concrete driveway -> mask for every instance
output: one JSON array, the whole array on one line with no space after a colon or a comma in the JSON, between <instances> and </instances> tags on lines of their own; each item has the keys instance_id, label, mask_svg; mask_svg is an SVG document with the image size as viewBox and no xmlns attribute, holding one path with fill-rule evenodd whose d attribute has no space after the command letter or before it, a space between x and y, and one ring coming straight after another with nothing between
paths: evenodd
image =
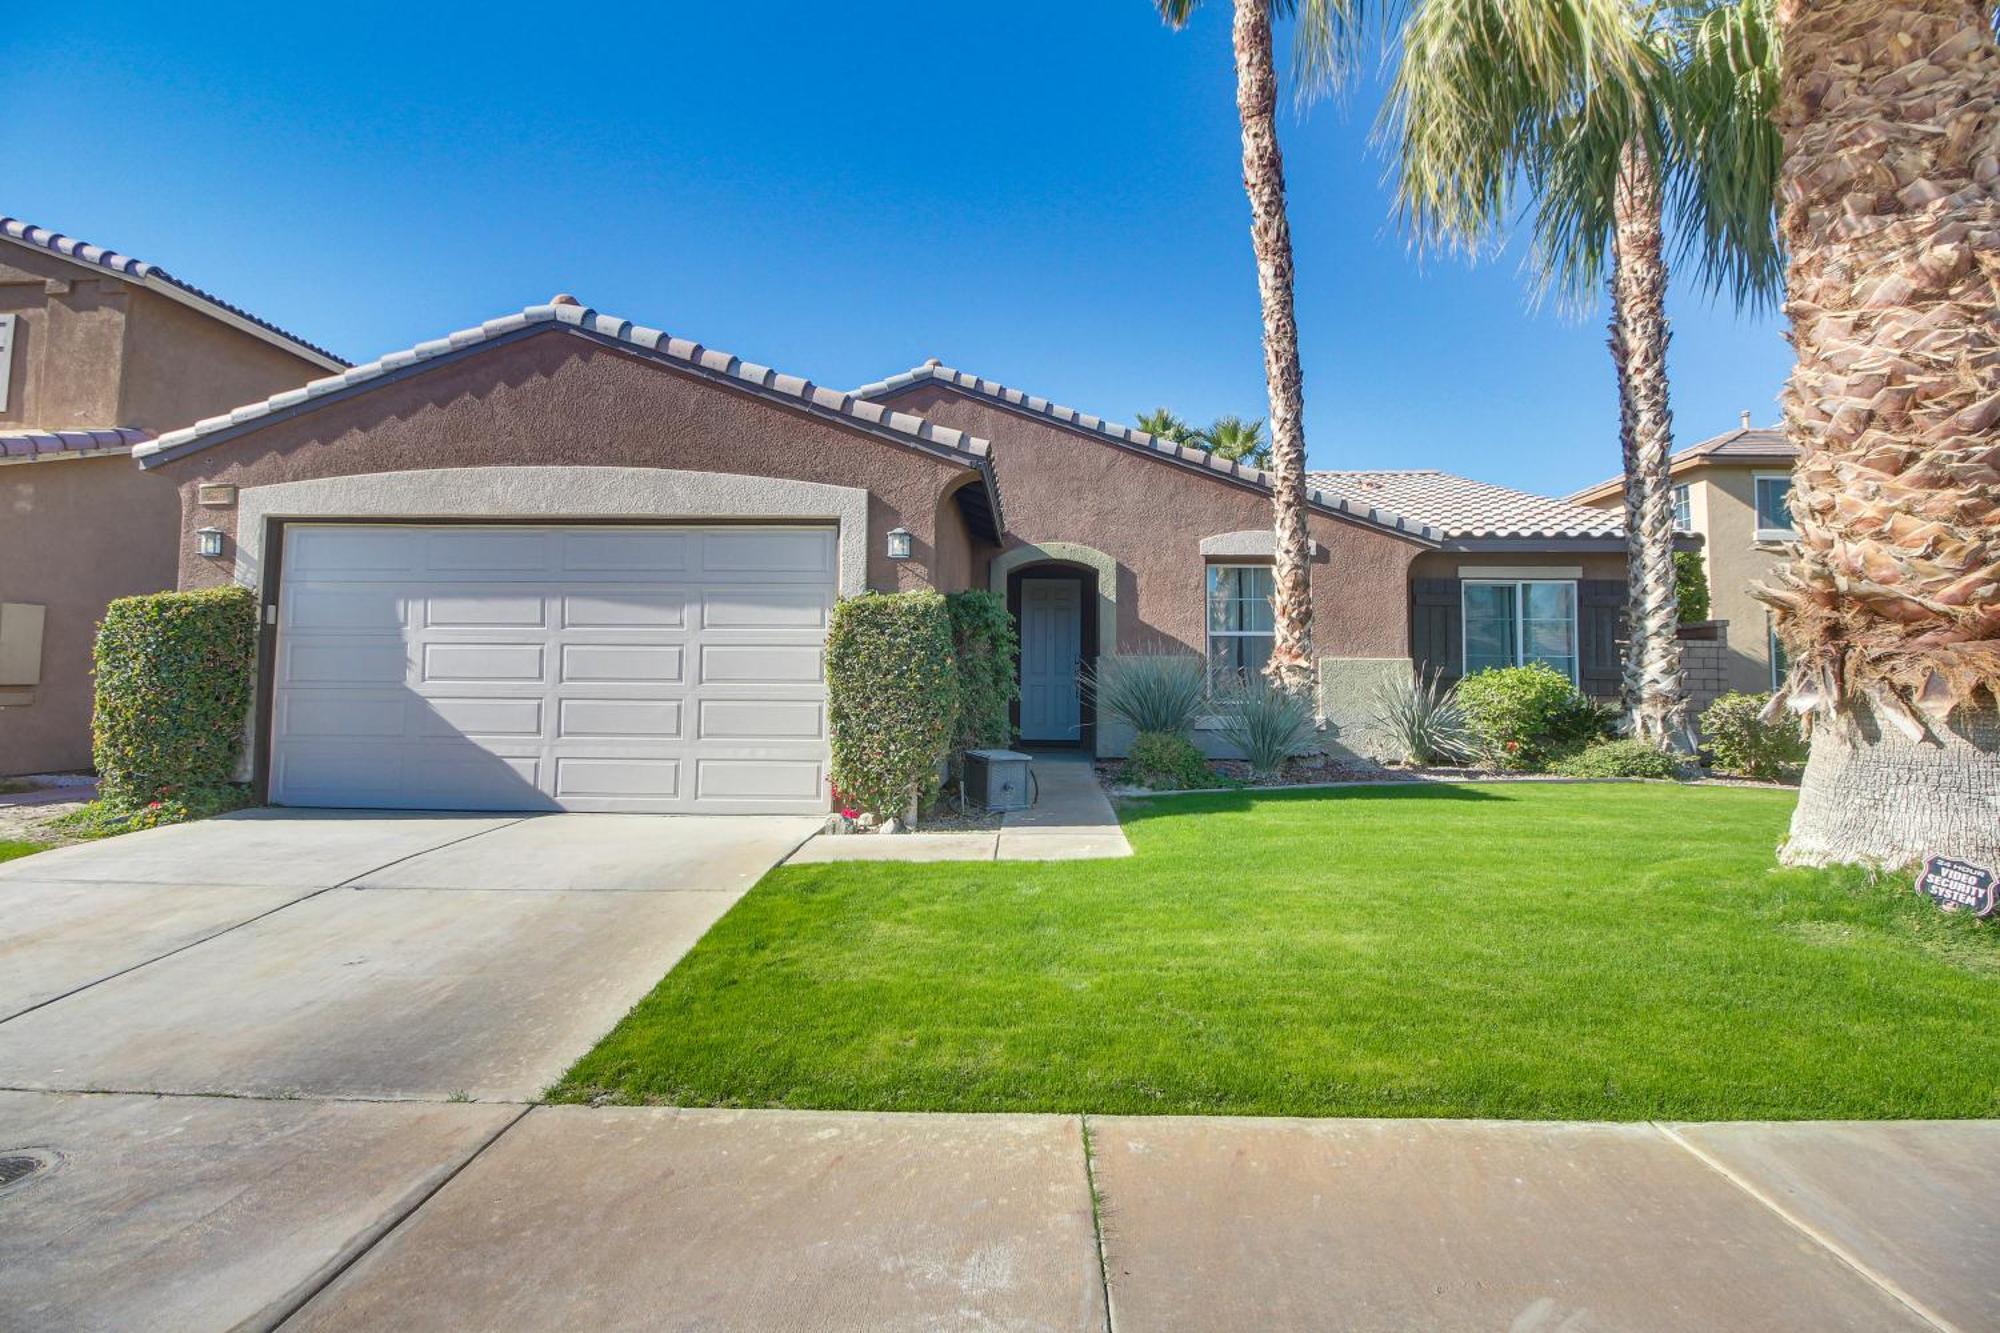
<instances>
[{"instance_id":1,"label":"concrete driveway","mask_svg":"<svg viewBox=\"0 0 2000 1333\"><path fill-rule=\"evenodd\" d=\"M21 1089L517 1101L535 1096L635 1003L742 893L813 831L814 819L556 815L521 818L262 810L47 852L0 867L0 1087Z\"/></svg>"}]
</instances>

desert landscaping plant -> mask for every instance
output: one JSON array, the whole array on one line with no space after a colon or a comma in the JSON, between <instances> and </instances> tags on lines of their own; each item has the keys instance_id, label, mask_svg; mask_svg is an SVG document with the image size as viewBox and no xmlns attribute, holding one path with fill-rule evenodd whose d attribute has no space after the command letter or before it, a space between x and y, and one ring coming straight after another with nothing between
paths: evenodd
<instances>
[{"instance_id":1,"label":"desert landscaping plant","mask_svg":"<svg viewBox=\"0 0 2000 1333\"><path fill-rule=\"evenodd\" d=\"M1685 760L1647 740L1628 737L1597 742L1576 753L1558 759L1549 766L1549 772L1559 776L1582 778L1625 778L1674 779L1684 776Z\"/></svg>"},{"instance_id":2,"label":"desert landscaping plant","mask_svg":"<svg viewBox=\"0 0 2000 1333\"><path fill-rule=\"evenodd\" d=\"M1187 652L1102 654L1094 667L1087 667L1078 675L1085 692L1095 703L1100 725L1107 720L1124 724L1137 733L1187 734L1207 706L1207 666L1202 658Z\"/></svg>"},{"instance_id":3,"label":"desert landscaping plant","mask_svg":"<svg viewBox=\"0 0 2000 1333\"><path fill-rule=\"evenodd\" d=\"M913 815L934 797L939 770L950 749L957 717L959 685L951 622L943 596L933 592L869 593L839 602L832 613L825 654L834 789L861 810L884 817Z\"/></svg>"},{"instance_id":4,"label":"desert landscaping plant","mask_svg":"<svg viewBox=\"0 0 2000 1333\"><path fill-rule=\"evenodd\" d=\"M109 811L146 809L190 790L228 787L234 777L250 703L258 615L256 598L248 589L234 587L154 594L117 599L108 606L95 643L94 759L100 778L100 800Z\"/></svg>"},{"instance_id":5,"label":"desert landscaping plant","mask_svg":"<svg viewBox=\"0 0 2000 1333\"><path fill-rule=\"evenodd\" d=\"M1218 785L1215 773L1202 753L1186 735L1166 732L1141 732L1135 738L1119 775L1125 782L1155 790L1184 790Z\"/></svg>"},{"instance_id":6,"label":"desert landscaping plant","mask_svg":"<svg viewBox=\"0 0 2000 1333\"><path fill-rule=\"evenodd\" d=\"M1474 745L1454 687L1444 681L1441 668L1418 669L1407 677L1380 681L1370 696L1370 721L1377 737L1395 747L1404 761L1415 765L1460 764L1473 757Z\"/></svg>"},{"instance_id":7,"label":"desert landscaping plant","mask_svg":"<svg viewBox=\"0 0 2000 1333\"><path fill-rule=\"evenodd\" d=\"M1700 716L1701 731L1719 771L1762 780L1778 780L1793 775L1807 759L1807 748L1797 716L1783 710L1768 721L1763 717L1770 695L1733 692L1718 697Z\"/></svg>"},{"instance_id":8,"label":"desert landscaping plant","mask_svg":"<svg viewBox=\"0 0 2000 1333\"><path fill-rule=\"evenodd\" d=\"M1541 662L1478 672L1460 681L1456 695L1482 762L1505 771L1536 772L1606 736L1611 724L1604 710L1582 695L1564 674Z\"/></svg>"},{"instance_id":9,"label":"desert landscaping plant","mask_svg":"<svg viewBox=\"0 0 2000 1333\"><path fill-rule=\"evenodd\" d=\"M1217 699L1218 734L1241 753L1255 775L1265 778L1279 773L1285 761L1312 751L1317 739L1315 711L1310 700L1298 694L1278 688L1265 679L1255 678L1234 687Z\"/></svg>"},{"instance_id":10,"label":"desert landscaping plant","mask_svg":"<svg viewBox=\"0 0 2000 1333\"><path fill-rule=\"evenodd\" d=\"M1707 620L1711 610L1711 595L1703 555L1697 551L1677 551L1674 557L1676 600L1680 623L1689 624Z\"/></svg>"}]
</instances>

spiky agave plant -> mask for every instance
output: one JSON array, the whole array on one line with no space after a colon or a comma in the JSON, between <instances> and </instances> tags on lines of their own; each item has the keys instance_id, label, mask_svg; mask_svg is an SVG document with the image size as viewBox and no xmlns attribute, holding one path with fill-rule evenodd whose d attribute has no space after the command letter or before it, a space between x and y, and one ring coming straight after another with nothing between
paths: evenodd
<instances>
[{"instance_id":1,"label":"spiky agave plant","mask_svg":"<svg viewBox=\"0 0 2000 1333\"><path fill-rule=\"evenodd\" d=\"M1453 687L1444 681L1442 668L1426 668L1404 677L1380 681L1370 695L1370 720L1378 736L1396 746L1404 759L1415 764L1463 763L1474 757L1475 745Z\"/></svg>"}]
</instances>

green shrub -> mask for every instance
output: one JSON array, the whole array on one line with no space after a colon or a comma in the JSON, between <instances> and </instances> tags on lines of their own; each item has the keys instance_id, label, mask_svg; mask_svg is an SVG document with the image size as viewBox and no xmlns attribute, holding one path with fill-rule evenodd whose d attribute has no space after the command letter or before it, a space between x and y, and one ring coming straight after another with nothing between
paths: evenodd
<instances>
[{"instance_id":1,"label":"green shrub","mask_svg":"<svg viewBox=\"0 0 2000 1333\"><path fill-rule=\"evenodd\" d=\"M1601 741L1551 763L1549 771L1560 776L1587 778L1634 778L1673 779L1682 776L1683 760L1647 741L1634 738Z\"/></svg>"},{"instance_id":2,"label":"green shrub","mask_svg":"<svg viewBox=\"0 0 2000 1333\"><path fill-rule=\"evenodd\" d=\"M1774 723L1761 722L1760 715L1769 700L1770 695L1733 692L1718 697L1702 714L1698 724L1718 770L1767 781L1785 778L1806 761L1808 750L1797 716L1788 710Z\"/></svg>"},{"instance_id":3,"label":"green shrub","mask_svg":"<svg viewBox=\"0 0 2000 1333\"><path fill-rule=\"evenodd\" d=\"M1010 706L1019 693L1015 661L1019 641L1015 624L1003 596L986 590L972 590L946 595L958 670L959 698L953 750L1006 746L1012 739Z\"/></svg>"},{"instance_id":4,"label":"green shrub","mask_svg":"<svg viewBox=\"0 0 2000 1333\"><path fill-rule=\"evenodd\" d=\"M1520 667L1489 669L1464 678L1457 687L1457 696L1480 759L1492 767L1512 771L1539 772L1552 761L1578 751L1609 733L1610 719L1604 710L1583 696L1565 675L1540 662Z\"/></svg>"},{"instance_id":5,"label":"green shrub","mask_svg":"<svg viewBox=\"0 0 2000 1333\"><path fill-rule=\"evenodd\" d=\"M93 839L205 818L245 807L254 803L250 787L244 784L167 789L153 799L135 802L104 796L50 822L50 826L73 838Z\"/></svg>"},{"instance_id":6,"label":"green shrub","mask_svg":"<svg viewBox=\"0 0 2000 1333\"><path fill-rule=\"evenodd\" d=\"M94 757L102 796L117 808L136 808L186 789L225 786L234 775L251 698L258 619L257 600L248 589L235 587L137 596L115 600L108 606L95 643Z\"/></svg>"},{"instance_id":7,"label":"green shrub","mask_svg":"<svg viewBox=\"0 0 2000 1333\"><path fill-rule=\"evenodd\" d=\"M1125 782L1158 790L1178 790L1221 785L1204 755L1185 734L1162 732L1141 732L1135 738L1120 775Z\"/></svg>"},{"instance_id":8,"label":"green shrub","mask_svg":"<svg viewBox=\"0 0 2000 1333\"><path fill-rule=\"evenodd\" d=\"M960 689L950 619L944 597L932 591L891 594L869 593L837 603L831 620L825 653L832 760L832 784L847 804L884 817L904 815L913 802L921 808L934 796L939 766L951 749Z\"/></svg>"},{"instance_id":9,"label":"green shrub","mask_svg":"<svg viewBox=\"0 0 2000 1333\"><path fill-rule=\"evenodd\" d=\"M1454 688L1443 683L1442 669L1431 669L1379 683L1371 695L1371 722L1376 733L1396 747L1405 761L1421 765L1460 763L1474 755L1473 742Z\"/></svg>"},{"instance_id":10,"label":"green shrub","mask_svg":"<svg viewBox=\"0 0 2000 1333\"><path fill-rule=\"evenodd\" d=\"M1207 677L1204 659L1185 651L1147 654L1102 654L1094 670L1087 668L1080 677L1084 688L1095 701L1100 726L1107 720L1123 723L1137 733L1159 733L1185 736L1207 706Z\"/></svg>"},{"instance_id":11,"label":"green shrub","mask_svg":"<svg viewBox=\"0 0 2000 1333\"><path fill-rule=\"evenodd\" d=\"M1710 590L1702 554L1697 551L1677 551L1673 558L1679 623L1685 624L1704 621L1709 618L1711 606Z\"/></svg>"},{"instance_id":12,"label":"green shrub","mask_svg":"<svg viewBox=\"0 0 2000 1333\"><path fill-rule=\"evenodd\" d=\"M1276 688L1260 676L1227 691L1218 700L1219 734L1240 751L1256 775L1267 776L1279 772L1285 760L1311 750L1317 738L1316 716L1309 697Z\"/></svg>"}]
</instances>

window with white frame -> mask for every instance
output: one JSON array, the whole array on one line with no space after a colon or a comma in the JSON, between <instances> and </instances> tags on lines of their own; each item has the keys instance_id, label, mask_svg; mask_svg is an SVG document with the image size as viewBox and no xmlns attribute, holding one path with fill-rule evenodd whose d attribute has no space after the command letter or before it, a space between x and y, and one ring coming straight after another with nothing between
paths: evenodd
<instances>
[{"instance_id":1,"label":"window with white frame","mask_svg":"<svg viewBox=\"0 0 2000 1333\"><path fill-rule=\"evenodd\" d=\"M1791 483L1791 475L1779 473L1759 474L1753 476L1756 534L1756 541L1790 541L1796 536L1788 505Z\"/></svg>"},{"instance_id":2,"label":"window with white frame","mask_svg":"<svg viewBox=\"0 0 2000 1333\"><path fill-rule=\"evenodd\" d=\"M1272 566L1211 564L1207 568L1207 656L1212 683L1243 682L1261 675L1271 655L1274 639Z\"/></svg>"},{"instance_id":3,"label":"window with white frame","mask_svg":"<svg viewBox=\"0 0 2000 1333\"><path fill-rule=\"evenodd\" d=\"M1691 484L1683 483L1672 487L1672 498L1675 530L1679 532L1692 532L1691 499Z\"/></svg>"},{"instance_id":4,"label":"window with white frame","mask_svg":"<svg viewBox=\"0 0 2000 1333\"><path fill-rule=\"evenodd\" d=\"M1774 691L1781 687L1786 677L1788 665L1783 645L1776 632L1774 618L1766 611L1767 635L1767 645L1770 663L1770 684Z\"/></svg>"},{"instance_id":5,"label":"window with white frame","mask_svg":"<svg viewBox=\"0 0 2000 1333\"><path fill-rule=\"evenodd\" d=\"M1467 676L1482 670L1544 662L1574 681L1578 680L1577 586L1570 581L1512 580L1466 580L1462 586L1463 671Z\"/></svg>"},{"instance_id":6,"label":"window with white frame","mask_svg":"<svg viewBox=\"0 0 2000 1333\"><path fill-rule=\"evenodd\" d=\"M17 321L15 313L0 314L0 411L8 410L10 401L11 376Z\"/></svg>"}]
</instances>

